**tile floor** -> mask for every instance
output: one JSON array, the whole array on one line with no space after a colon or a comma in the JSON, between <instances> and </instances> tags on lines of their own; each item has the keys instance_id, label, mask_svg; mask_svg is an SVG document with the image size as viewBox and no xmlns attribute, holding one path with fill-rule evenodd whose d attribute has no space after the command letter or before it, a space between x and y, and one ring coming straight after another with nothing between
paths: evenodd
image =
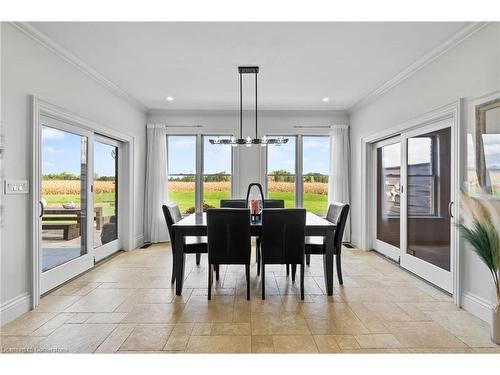
<instances>
[{"instance_id":1,"label":"tile floor","mask_svg":"<svg viewBox=\"0 0 500 375\"><path fill-rule=\"evenodd\" d=\"M500 347L491 343L486 323L453 305L451 298L373 253L352 249L343 249L344 286L335 285L333 297L326 297L323 280L322 258L314 255L305 275L305 301L300 301L298 288L286 275L284 266L268 266L266 274L267 300L260 299L260 279L253 264L251 302L245 299L244 267L221 267L221 277L215 288L215 296L212 301L207 301L207 276L206 257L202 257L202 266L196 267L194 255L187 257L185 289L182 297L177 297L170 283L171 253L169 245L162 244L121 254L42 298L40 306L1 328L1 347L3 352L136 353L140 352L187 353L451 353L486 352L500 353Z\"/></svg>"}]
</instances>

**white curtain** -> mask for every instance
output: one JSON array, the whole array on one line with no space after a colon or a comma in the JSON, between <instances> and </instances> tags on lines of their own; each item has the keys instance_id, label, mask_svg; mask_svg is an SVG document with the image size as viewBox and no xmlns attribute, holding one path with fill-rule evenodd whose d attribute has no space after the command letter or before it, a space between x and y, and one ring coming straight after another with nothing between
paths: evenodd
<instances>
[{"instance_id":1,"label":"white curtain","mask_svg":"<svg viewBox=\"0 0 500 375\"><path fill-rule=\"evenodd\" d=\"M162 210L162 205L168 202L168 174L166 130L164 125L147 125L147 148L145 198L144 223L144 235L145 241L154 242L163 242L169 240L168 232Z\"/></svg>"},{"instance_id":2,"label":"white curtain","mask_svg":"<svg viewBox=\"0 0 500 375\"><path fill-rule=\"evenodd\" d=\"M338 202L350 204L350 148L349 127L346 125L339 125L333 127L330 134L331 143L330 154L330 171L328 187L328 196L329 202ZM350 242L350 216L349 214L346 224L343 239L344 242Z\"/></svg>"}]
</instances>

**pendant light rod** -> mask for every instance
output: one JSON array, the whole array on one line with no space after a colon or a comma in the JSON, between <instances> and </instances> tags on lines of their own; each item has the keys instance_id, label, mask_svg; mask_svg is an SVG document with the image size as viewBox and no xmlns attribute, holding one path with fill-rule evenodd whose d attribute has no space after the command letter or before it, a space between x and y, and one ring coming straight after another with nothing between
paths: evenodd
<instances>
[{"instance_id":1,"label":"pendant light rod","mask_svg":"<svg viewBox=\"0 0 500 375\"><path fill-rule=\"evenodd\" d=\"M240 133L238 138L231 136L230 139L217 137L208 140L211 144L224 145L231 145L232 147L236 147L240 145L244 145L249 148L253 145L258 145L265 147L268 145L274 145L279 146L288 142L289 139L281 136L276 138L275 137L269 138L264 135L262 139L258 137L258 80L259 66L239 66L238 69L240 81L239 80L240 90ZM254 74L255 88L255 138L252 139L249 135L243 140L243 74Z\"/></svg>"},{"instance_id":2,"label":"pendant light rod","mask_svg":"<svg viewBox=\"0 0 500 375\"><path fill-rule=\"evenodd\" d=\"M239 72L240 78L240 140L242 137L242 102L242 73L241 71Z\"/></svg>"},{"instance_id":3,"label":"pendant light rod","mask_svg":"<svg viewBox=\"0 0 500 375\"><path fill-rule=\"evenodd\" d=\"M257 82L257 70L255 73L255 139L258 139L258 118L257 120L258 113L257 108L258 110L258 99L257 101L258 96L258 92L257 87L258 89Z\"/></svg>"}]
</instances>

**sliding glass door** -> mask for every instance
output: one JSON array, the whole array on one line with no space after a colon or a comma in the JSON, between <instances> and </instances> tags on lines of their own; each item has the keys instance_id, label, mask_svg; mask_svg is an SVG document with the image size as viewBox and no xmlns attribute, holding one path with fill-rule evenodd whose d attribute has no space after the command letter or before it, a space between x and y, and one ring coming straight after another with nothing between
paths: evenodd
<instances>
[{"instance_id":1,"label":"sliding glass door","mask_svg":"<svg viewBox=\"0 0 500 375\"><path fill-rule=\"evenodd\" d=\"M122 248L119 239L119 187L118 173L120 166L119 158L120 142L107 138L65 122L41 115L40 122L40 137L39 141L40 161L38 165L39 187L38 191L39 213L37 223L39 230L38 247L39 251L40 293L45 293L94 266L95 263Z\"/></svg>"},{"instance_id":2,"label":"sliding glass door","mask_svg":"<svg viewBox=\"0 0 500 375\"><path fill-rule=\"evenodd\" d=\"M39 179L40 183L39 199L40 211L38 223L41 228L39 242L39 266L41 274L40 284L42 294L93 266L90 224L88 218L91 211L89 170L89 142L92 138L92 134L57 120L42 116L41 126Z\"/></svg>"},{"instance_id":3,"label":"sliding glass door","mask_svg":"<svg viewBox=\"0 0 500 375\"><path fill-rule=\"evenodd\" d=\"M96 262L106 257L119 250L120 246L118 239L119 221L119 213L118 209L119 203L119 155L120 143L114 140L104 137L95 135L93 151L93 183L92 187L93 195L93 244Z\"/></svg>"},{"instance_id":4,"label":"sliding glass door","mask_svg":"<svg viewBox=\"0 0 500 375\"><path fill-rule=\"evenodd\" d=\"M401 151L400 138L397 137L377 143L375 147L374 164L374 168L377 172L375 178L373 186L375 186L375 197L374 202L376 215L374 240L374 248L381 253L390 258L399 261L400 253L400 223L401 211L400 204L401 198L400 194L401 178Z\"/></svg>"},{"instance_id":5,"label":"sliding glass door","mask_svg":"<svg viewBox=\"0 0 500 375\"><path fill-rule=\"evenodd\" d=\"M453 287L453 236L454 227L452 221L454 190L455 150L453 144L451 121L445 120L404 133L397 137L382 141L374 145L373 169L376 173L373 183L376 187L373 201L374 222L373 245L374 249L399 262L403 267L445 290L452 293Z\"/></svg>"},{"instance_id":6,"label":"sliding glass door","mask_svg":"<svg viewBox=\"0 0 500 375\"><path fill-rule=\"evenodd\" d=\"M453 202L452 195L454 188L452 173L452 162L454 153L451 134L451 127L446 120L406 134L401 138L406 161L402 184L406 187L402 195L403 212L401 265L445 290L451 292L453 288L451 271L453 259L451 250L453 245L451 233L454 229L452 222L452 209Z\"/></svg>"}]
</instances>

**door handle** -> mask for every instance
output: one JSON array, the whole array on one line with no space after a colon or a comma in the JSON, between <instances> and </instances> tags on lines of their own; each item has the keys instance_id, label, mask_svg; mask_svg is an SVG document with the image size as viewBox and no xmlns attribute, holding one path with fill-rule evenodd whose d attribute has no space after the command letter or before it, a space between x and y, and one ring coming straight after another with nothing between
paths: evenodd
<instances>
[{"instance_id":1,"label":"door handle","mask_svg":"<svg viewBox=\"0 0 500 375\"><path fill-rule=\"evenodd\" d=\"M42 218L44 214L44 206L42 202L43 201L39 201L40 207L41 209L39 217Z\"/></svg>"},{"instance_id":2,"label":"door handle","mask_svg":"<svg viewBox=\"0 0 500 375\"><path fill-rule=\"evenodd\" d=\"M454 202L452 201L450 201L448 207L448 211L450 218L453 218L454 217L452 212L452 208L454 204Z\"/></svg>"}]
</instances>

